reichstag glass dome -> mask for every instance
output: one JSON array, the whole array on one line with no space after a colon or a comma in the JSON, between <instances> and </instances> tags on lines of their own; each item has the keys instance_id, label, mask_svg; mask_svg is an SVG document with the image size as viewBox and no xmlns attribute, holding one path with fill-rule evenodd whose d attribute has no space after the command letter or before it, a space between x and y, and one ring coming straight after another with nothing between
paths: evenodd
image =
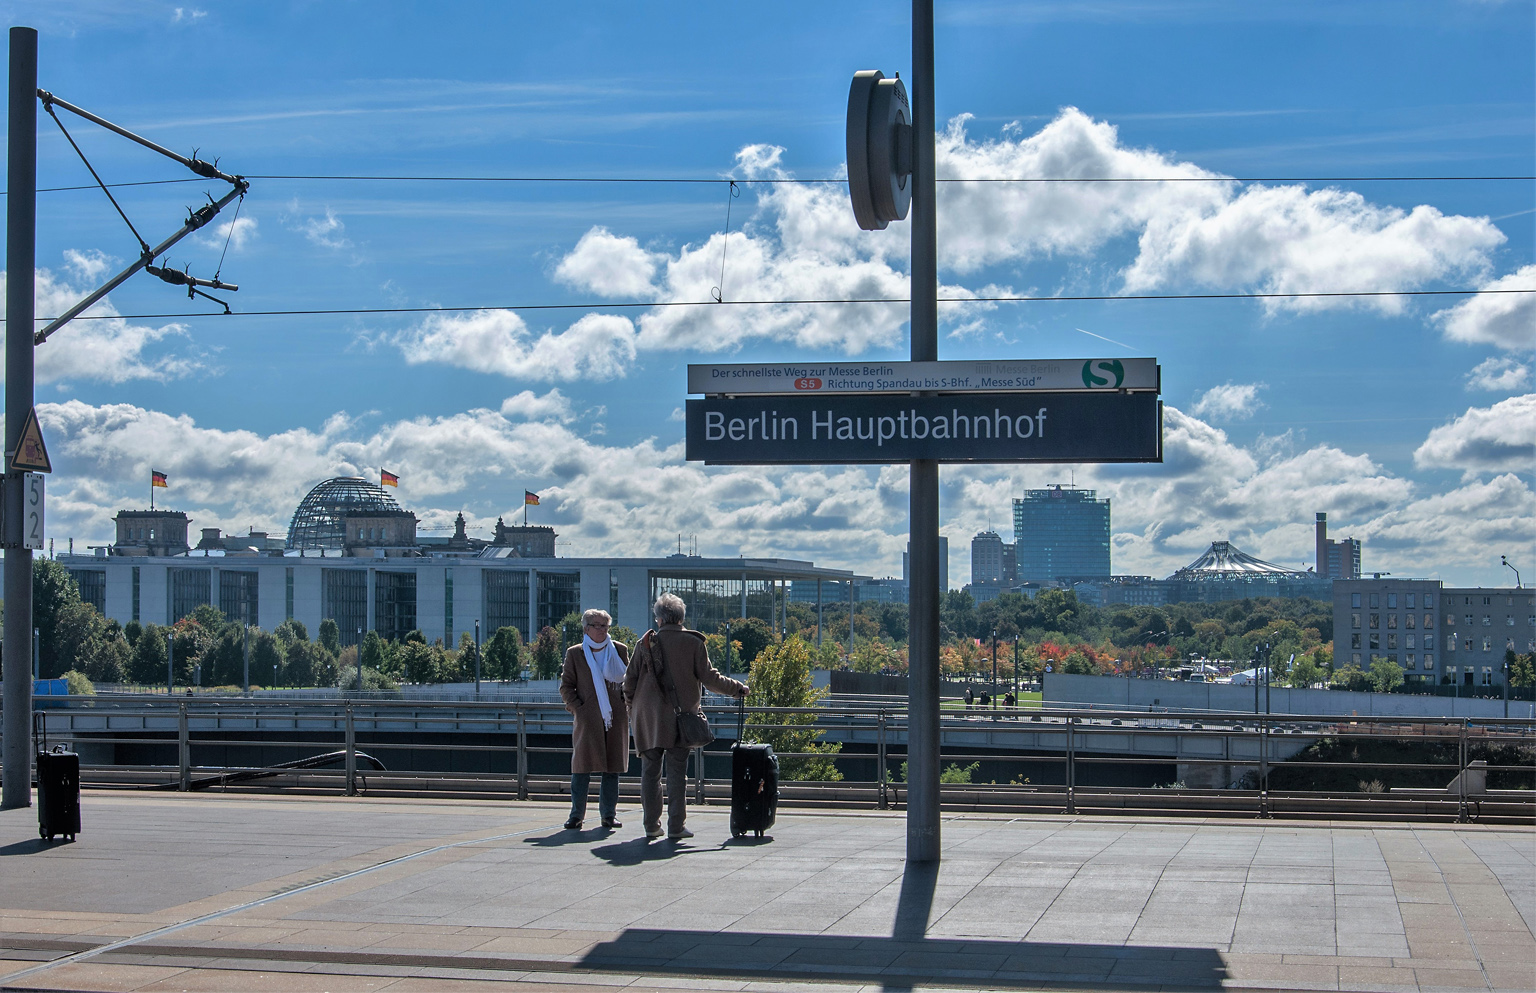
<instances>
[{"instance_id":1,"label":"reichstag glass dome","mask_svg":"<svg viewBox=\"0 0 1536 993\"><path fill-rule=\"evenodd\" d=\"M343 547L345 536L344 514L362 511L402 511L396 500L379 485L361 477L335 477L319 483L303 498L292 518L286 545L287 549L339 549Z\"/></svg>"}]
</instances>

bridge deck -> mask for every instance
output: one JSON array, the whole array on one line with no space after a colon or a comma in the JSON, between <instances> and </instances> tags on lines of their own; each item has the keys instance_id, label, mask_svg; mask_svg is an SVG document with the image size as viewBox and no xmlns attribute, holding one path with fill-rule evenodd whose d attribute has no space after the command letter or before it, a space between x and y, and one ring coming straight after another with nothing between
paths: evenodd
<instances>
[{"instance_id":1,"label":"bridge deck","mask_svg":"<svg viewBox=\"0 0 1536 993\"><path fill-rule=\"evenodd\" d=\"M1536 829L1050 817L958 816L944 820L944 861L936 872L904 866L904 818L886 813L782 813L770 842L730 842L722 808L691 810L688 843L644 843L637 810L625 805L619 832L563 832L564 807L534 803L87 793L83 832L74 844L41 845L33 809L0 812L0 987L109 990L470 990L503 986L595 990L603 988L802 989L811 981L832 988L1215 988L1394 990L1536 989Z\"/></svg>"}]
</instances>

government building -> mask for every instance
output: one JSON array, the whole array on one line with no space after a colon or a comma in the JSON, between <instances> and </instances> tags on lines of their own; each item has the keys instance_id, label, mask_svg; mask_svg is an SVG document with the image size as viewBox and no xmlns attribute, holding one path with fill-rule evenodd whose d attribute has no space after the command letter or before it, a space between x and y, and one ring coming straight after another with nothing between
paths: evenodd
<instances>
[{"instance_id":1,"label":"government building","mask_svg":"<svg viewBox=\"0 0 1536 993\"><path fill-rule=\"evenodd\" d=\"M412 630L451 646L478 627L483 640L505 625L515 626L527 640L570 613L594 607L608 610L618 624L642 632L652 625L650 606L661 592L676 592L688 605L688 625L709 632L731 617L759 617L781 631L791 583L797 591L825 589L828 603L838 599L835 590L869 577L789 559L715 558L681 553L657 558L561 558L556 555L556 533L551 527L496 524L491 539L468 537L462 513L451 537L418 536L417 518L377 484L359 477L323 480L305 496L294 513L286 540L259 532L241 536L221 535L219 528L203 528L196 546L190 544L191 521L184 512L165 510L124 510L115 515L115 541L88 554L57 557L79 584L82 598L119 623L172 624L205 603L218 607L225 616L271 630L287 619L298 619L314 635L323 619L336 620L343 645L358 643L367 630L396 641Z\"/></svg>"}]
</instances>

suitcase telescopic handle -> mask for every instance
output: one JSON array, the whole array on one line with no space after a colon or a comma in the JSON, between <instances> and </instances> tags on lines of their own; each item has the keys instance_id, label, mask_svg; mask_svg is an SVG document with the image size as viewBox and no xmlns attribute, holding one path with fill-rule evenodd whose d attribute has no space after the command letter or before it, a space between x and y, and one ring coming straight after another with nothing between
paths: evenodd
<instances>
[{"instance_id":1,"label":"suitcase telescopic handle","mask_svg":"<svg viewBox=\"0 0 1536 993\"><path fill-rule=\"evenodd\" d=\"M745 704L744 705L745 697L738 697L738 726L737 743L741 744L743 739Z\"/></svg>"}]
</instances>

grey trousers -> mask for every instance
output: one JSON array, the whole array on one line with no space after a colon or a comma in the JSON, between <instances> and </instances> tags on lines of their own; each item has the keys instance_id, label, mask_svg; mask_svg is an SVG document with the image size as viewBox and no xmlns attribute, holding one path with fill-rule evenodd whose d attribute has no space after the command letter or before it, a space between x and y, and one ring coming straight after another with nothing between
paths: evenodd
<instances>
[{"instance_id":1,"label":"grey trousers","mask_svg":"<svg viewBox=\"0 0 1536 993\"><path fill-rule=\"evenodd\" d=\"M686 815L687 787L686 765L691 749L686 746L664 749L649 749L639 753L642 760L641 790L644 828L649 832L660 827L662 809L661 780L665 762L668 823L667 833L677 833L683 829Z\"/></svg>"}]
</instances>

